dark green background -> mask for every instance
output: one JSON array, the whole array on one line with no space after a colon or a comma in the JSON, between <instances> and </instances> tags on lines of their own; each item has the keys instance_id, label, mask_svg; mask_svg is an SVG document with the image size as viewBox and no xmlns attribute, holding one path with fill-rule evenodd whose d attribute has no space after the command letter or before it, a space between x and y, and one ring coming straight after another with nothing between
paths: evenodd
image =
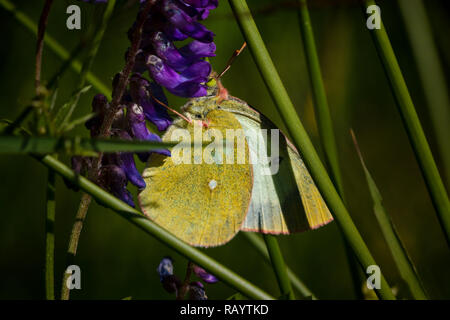
<instances>
[{"instance_id":1,"label":"dark green background","mask_svg":"<svg viewBox=\"0 0 450 320\"><path fill-rule=\"evenodd\" d=\"M383 196L384 203L431 297L439 299L450 298L450 255L387 82L357 1L311 1L310 11L321 61L322 71L333 117L349 210L366 243L392 286L399 286L400 279L373 213L371 200L361 167L350 138L349 129L354 129L369 168ZM72 299L120 299L131 295L135 299L173 299L161 288L156 268L163 255L171 255L175 260L175 272L183 278L187 261L107 209L93 203L84 227L76 260L82 271L82 290L71 292ZM46 169L30 156L0 156L0 299L44 299L44 232ZM288 1L260 1L249 1L263 37L288 91L316 147L320 151L308 77L295 7ZM320 299L349 299L354 297L343 245L336 222L315 231L279 237L286 261ZM33 96L35 37L0 7L1 46L0 51L0 118L15 118ZM411 49L396 1L379 1L383 19L421 120L439 165L440 159L436 149L424 95ZM279 293L274 273L242 235L238 235L229 244L204 251L275 296ZM124 66L124 53L129 44L126 32L136 15L136 4L126 8L125 1L118 1L119 7L114 14L93 67L93 72L110 86L112 76ZM247 49L222 80L232 95L242 98L281 125L280 119ZM50 14L48 32L70 50L78 43L93 14L93 6L73 1L55 1ZM243 40L227 1L220 0L219 8L212 13L205 24L216 33L217 56L210 61L216 70L221 70L233 51L241 46ZM81 194L72 192L58 178L56 236L56 276L57 294L60 290L68 237ZM425 0L447 79L449 74L450 48L448 41L449 11L447 1ZM75 3L82 7L82 31L68 31L65 26L67 5ZM77 75L69 70L60 82L59 104L67 100L77 83ZM49 79L61 64L61 60L45 47L43 62L43 79ZM44 1L15 0L17 7L37 21ZM233 294L233 290L221 283L206 286L208 296L213 299L223 299ZM96 92L93 88L82 99L75 113L79 116L90 112L90 101ZM183 103L183 99L170 97L170 104L176 108ZM87 136L87 131L81 126L75 132Z\"/></svg>"}]
</instances>

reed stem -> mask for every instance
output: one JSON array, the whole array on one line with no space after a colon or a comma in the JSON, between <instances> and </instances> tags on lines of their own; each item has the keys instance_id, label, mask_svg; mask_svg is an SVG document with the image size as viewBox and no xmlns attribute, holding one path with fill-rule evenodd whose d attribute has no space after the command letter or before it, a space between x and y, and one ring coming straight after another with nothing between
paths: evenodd
<instances>
[{"instance_id":1,"label":"reed stem","mask_svg":"<svg viewBox=\"0 0 450 320\"><path fill-rule=\"evenodd\" d=\"M299 118L266 48L247 5L245 0L229 0L231 7L252 54L255 62L274 102L286 126L291 137L304 158L306 164L316 184L328 206L342 229L345 236L365 270L371 265L377 265L351 218L333 183L327 173ZM396 299L382 273L380 276L381 284L381 289L375 289L380 298L385 299Z\"/></svg>"},{"instance_id":2,"label":"reed stem","mask_svg":"<svg viewBox=\"0 0 450 320\"><path fill-rule=\"evenodd\" d=\"M385 28L381 20L381 29L373 28L370 32L391 87L398 109L400 113L411 144L413 149L436 211L448 244L450 247L450 202L445 188L441 178L425 135L403 76ZM363 6L364 12L368 17L367 7L377 4L372 0L366 0Z\"/></svg>"},{"instance_id":3,"label":"reed stem","mask_svg":"<svg viewBox=\"0 0 450 320\"><path fill-rule=\"evenodd\" d=\"M263 234L263 237L266 244L267 250L269 254L272 265L274 271L281 291L281 295L284 299L295 300L295 296L291 286L291 283L287 273L287 269L276 237L272 235L267 234Z\"/></svg>"},{"instance_id":4,"label":"reed stem","mask_svg":"<svg viewBox=\"0 0 450 320\"><path fill-rule=\"evenodd\" d=\"M325 166L329 168L330 176L341 198L345 201L345 197L338 156L337 147L331 115L321 71L318 53L316 48L314 35L312 25L306 0L299 0L299 17L300 27L306 58L307 66L311 84L315 110L317 117L317 123L321 142L325 155ZM353 285L355 294L358 299L363 298L359 271L355 257L346 239L341 235L345 249L345 253L349 265L351 278Z\"/></svg>"}]
</instances>

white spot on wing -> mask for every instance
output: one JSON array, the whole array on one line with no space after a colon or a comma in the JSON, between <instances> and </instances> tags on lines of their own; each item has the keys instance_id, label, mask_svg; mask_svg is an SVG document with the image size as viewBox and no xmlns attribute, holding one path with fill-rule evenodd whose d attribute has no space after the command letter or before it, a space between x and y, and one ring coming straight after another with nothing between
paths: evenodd
<instances>
[{"instance_id":1,"label":"white spot on wing","mask_svg":"<svg viewBox=\"0 0 450 320\"><path fill-rule=\"evenodd\" d=\"M210 190L214 190L217 186L217 181L215 180L211 180L208 184L208 185L210 189Z\"/></svg>"}]
</instances>

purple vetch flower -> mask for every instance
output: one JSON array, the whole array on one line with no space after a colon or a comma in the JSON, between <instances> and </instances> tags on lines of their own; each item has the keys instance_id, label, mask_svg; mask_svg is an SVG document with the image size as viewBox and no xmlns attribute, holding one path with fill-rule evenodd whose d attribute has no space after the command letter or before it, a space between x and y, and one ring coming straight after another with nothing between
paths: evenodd
<instances>
[{"instance_id":1,"label":"purple vetch flower","mask_svg":"<svg viewBox=\"0 0 450 320\"><path fill-rule=\"evenodd\" d=\"M122 169L125 173L128 180L140 189L145 188L146 184L138 170L137 170L133 154L129 152L118 152L119 158L117 163ZM132 140L132 138L126 131L118 130L114 130L111 136L119 138L123 140Z\"/></svg>"},{"instance_id":2,"label":"purple vetch flower","mask_svg":"<svg viewBox=\"0 0 450 320\"><path fill-rule=\"evenodd\" d=\"M169 257L164 257L158 265L157 271L164 289L170 293L176 293L177 297L183 299L185 294L188 293L191 300L208 300L203 283L198 281L193 281L189 283L189 278L192 271L206 283L213 283L218 281L215 277L209 274L203 269L191 263L188 264L188 269L186 274L187 278L182 283L174 273L173 260Z\"/></svg>"},{"instance_id":3,"label":"purple vetch flower","mask_svg":"<svg viewBox=\"0 0 450 320\"><path fill-rule=\"evenodd\" d=\"M134 137L140 140L162 142L161 138L157 135L149 131L146 125L144 113L142 107L134 103L128 107L127 112L128 123L130 127L129 129ZM142 162L146 162L151 153L154 152L162 154L167 156L171 156L170 150L164 149L158 149L147 152L141 152L137 154L139 158Z\"/></svg>"},{"instance_id":4,"label":"purple vetch flower","mask_svg":"<svg viewBox=\"0 0 450 320\"><path fill-rule=\"evenodd\" d=\"M164 62L158 57L154 55L150 55L148 59L147 64L150 73L155 81L169 90L172 93L179 96L188 97L198 97L206 95L207 91L206 87L203 83L207 81L207 75L211 70L211 66L205 61L200 61L193 64L182 72L178 73Z\"/></svg>"},{"instance_id":5,"label":"purple vetch flower","mask_svg":"<svg viewBox=\"0 0 450 320\"><path fill-rule=\"evenodd\" d=\"M130 192L126 189L127 183L127 178L126 174L123 169L118 166L114 165L105 165L100 168L99 177L99 183L115 196L125 202L130 206L134 207L134 203L131 196Z\"/></svg>"},{"instance_id":6,"label":"purple vetch flower","mask_svg":"<svg viewBox=\"0 0 450 320\"><path fill-rule=\"evenodd\" d=\"M208 300L203 284L200 282L191 282L189 286L189 295L191 300Z\"/></svg>"},{"instance_id":7,"label":"purple vetch flower","mask_svg":"<svg viewBox=\"0 0 450 320\"><path fill-rule=\"evenodd\" d=\"M160 0L151 10L144 26L141 44L137 57L134 72L141 74L147 70L152 79L159 85L164 87L173 94L183 97L196 97L203 96L207 93L205 84L211 71L211 65L203 58L215 56L215 45L213 41L214 34L200 23L198 21L206 18L211 10L218 6L218 0ZM183 47L178 48L173 41L181 41L189 38L193 40ZM130 40L135 26L129 30Z\"/></svg>"},{"instance_id":8,"label":"purple vetch flower","mask_svg":"<svg viewBox=\"0 0 450 320\"><path fill-rule=\"evenodd\" d=\"M165 277L173 275L174 269L173 265L173 261L171 257L168 256L163 258L158 266L157 271L159 275L160 279L161 283Z\"/></svg>"},{"instance_id":9,"label":"purple vetch flower","mask_svg":"<svg viewBox=\"0 0 450 320\"><path fill-rule=\"evenodd\" d=\"M165 131L172 122L171 116L170 118L165 107L158 102L168 105L167 99L165 96L161 87L155 83L151 83L145 79L136 74L131 77L129 94L132 102L142 107L145 118L155 124L159 131Z\"/></svg>"},{"instance_id":10,"label":"purple vetch flower","mask_svg":"<svg viewBox=\"0 0 450 320\"><path fill-rule=\"evenodd\" d=\"M203 59L215 56L216 47L213 41L214 34L199 22L207 18L210 11L218 6L218 0L159 0L151 7L143 27L140 45L136 58L132 75L113 120L111 132L114 137L127 140L161 141L160 136L150 131L146 125L146 121L152 122L160 132L165 131L173 122L166 109L168 103L163 91L163 87L173 94L183 97L199 97L207 94L206 86L211 70L211 65ZM137 169L133 153L127 152L116 152L103 155L97 182L104 188L133 207L133 199L127 187L129 181L140 189L145 187L145 182ZM94 97L91 108L96 115L85 123L92 137L99 137L106 116L111 114L110 104L105 96L99 94ZM162 149L136 153L140 160L145 162L153 151L170 157L169 150ZM85 173L89 165L74 157L72 167L79 173ZM165 287L173 289L180 285L172 274L165 282ZM206 282L216 282L215 278L201 269L198 273L200 278ZM178 48L174 42L191 38L190 42ZM133 40L136 21L128 33L130 40ZM115 75L113 82L113 89L117 88L119 76ZM83 0L85 2L104 3L108 0ZM153 81L143 78L146 71ZM141 0L140 10L143 10L145 0Z\"/></svg>"},{"instance_id":11,"label":"purple vetch flower","mask_svg":"<svg viewBox=\"0 0 450 320\"><path fill-rule=\"evenodd\" d=\"M180 279L176 276L175 275L171 275L171 276L164 277L164 278L161 282L164 289L169 293L174 293L178 296L178 292L182 285L182 283Z\"/></svg>"},{"instance_id":12,"label":"purple vetch flower","mask_svg":"<svg viewBox=\"0 0 450 320\"><path fill-rule=\"evenodd\" d=\"M207 273L204 269L196 265L194 265L193 268L193 272L201 279L205 282L208 283L215 283L219 281L216 277L211 274Z\"/></svg>"},{"instance_id":13,"label":"purple vetch flower","mask_svg":"<svg viewBox=\"0 0 450 320\"><path fill-rule=\"evenodd\" d=\"M177 276L173 274L173 260L169 257L164 257L161 261L157 269L160 279L161 284L162 283L163 287L167 292L172 293L176 293L178 296L178 291L182 285L181 279L180 281Z\"/></svg>"}]
</instances>

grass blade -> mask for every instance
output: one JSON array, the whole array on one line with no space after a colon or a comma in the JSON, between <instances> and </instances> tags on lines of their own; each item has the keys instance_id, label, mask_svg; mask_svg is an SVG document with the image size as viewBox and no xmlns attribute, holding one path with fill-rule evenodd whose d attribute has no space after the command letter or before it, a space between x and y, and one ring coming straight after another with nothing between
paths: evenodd
<instances>
[{"instance_id":1,"label":"grass blade","mask_svg":"<svg viewBox=\"0 0 450 320\"><path fill-rule=\"evenodd\" d=\"M374 28L370 31L389 82L410 141L421 170L442 228L446 237L447 242L450 246L450 202L448 196L432 154L410 95L383 23L381 21L381 29ZM363 8L366 15L368 6L375 5L375 1L371 0L365 0Z\"/></svg>"},{"instance_id":2,"label":"grass blade","mask_svg":"<svg viewBox=\"0 0 450 320\"><path fill-rule=\"evenodd\" d=\"M187 244L172 234L148 219L139 211L131 207L119 199L110 194L87 179L79 176L63 163L51 156L35 157L41 162L49 168L76 185L81 189L106 206L110 208L121 216L164 244L170 247L194 263L204 268L216 276L222 281L246 296L252 299L273 300L273 297L245 279L241 277L226 267L222 265L199 250Z\"/></svg>"},{"instance_id":3,"label":"grass blade","mask_svg":"<svg viewBox=\"0 0 450 320\"><path fill-rule=\"evenodd\" d=\"M433 38L430 22L427 16L423 1L419 0L401 0L398 2L412 49L413 54L415 59L430 115L437 143L447 176L447 188L450 184L450 149L448 146L448 137L450 137L450 127L448 124L450 121L450 104L447 86L444 75L437 48Z\"/></svg>"},{"instance_id":4,"label":"grass blade","mask_svg":"<svg viewBox=\"0 0 450 320\"><path fill-rule=\"evenodd\" d=\"M289 277L294 288L300 292L304 298L310 297L314 300L318 300L315 296L308 288L298 277L288 266L286 266L288 277ZM243 232L243 233L247 239L258 251L265 259L266 261L270 263L270 257L266 247L263 240L255 233L251 232Z\"/></svg>"},{"instance_id":5,"label":"grass blade","mask_svg":"<svg viewBox=\"0 0 450 320\"><path fill-rule=\"evenodd\" d=\"M116 4L116 0L109 0L103 13L102 18L100 25L93 38L90 44L86 59L83 63L82 68L80 74L79 82L77 92L73 97L73 101L69 105L70 107L66 113L65 111L65 116L59 128L61 130L69 121L78 103L81 94L85 88L86 78L90 71L96 56L105 32L114 9Z\"/></svg>"},{"instance_id":6,"label":"grass blade","mask_svg":"<svg viewBox=\"0 0 450 320\"><path fill-rule=\"evenodd\" d=\"M414 298L418 300L423 300L427 299L426 295L414 268L413 264L409 258L405 249L401 242L389 216L383 206L381 195L369 171L366 166L353 131L350 131L365 174L366 179L373 202L374 212L381 229L384 237L393 257L402 278L407 283Z\"/></svg>"},{"instance_id":7,"label":"grass blade","mask_svg":"<svg viewBox=\"0 0 450 320\"><path fill-rule=\"evenodd\" d=\"M276 237L272 235L268 234L263 234L263 236L270 258L281 292L281 296L287 299L291 300L295 300L295 296L291 286L291 283L287 273L287 269Z\"/></svg>"},{"instance_id":8,"label":"grass blade","mask_svg":"<svg viewBox=\"0 0 450 320\"><path fill-rule=\"evenodd\" d=\"M276 106L295 144L299 149L312 176L326 202L343 231L345 236L359 260L361 264L366 270L368 266L377 264L373 258L351 218L344 204L338 194L306 132L285 89L256 26L245 0L229 0L231 7L242 32L246 40L258 68ZM375 292L383 299L395 299L383 275L381 275L381 288Z\"/></svg>"},{"instance_id":9,"label":"grass blade","mask_svg":"<svg viewBox=\"0 0 450 320\"><path fill-rule=\"evenodd\" d=\"M341 197L343 197L343 189L337 150L337 146L328 102L322 78L318 54L316 49L314 37L306 0L299 0L299 14L300 28L306 57L307 65L311 83L312 93L315 109L317 116L317 121L320 137L325 153L325 163L330 169L330 175Z\"/></svg>"},{"instance_id":10,"label":"grass blade","mask_svg":"<svg viewBox=\"0 0 450 320\"><path fill-rule=\"evenodd\" d=\"M341 198L345 201L345 197L338 156L337 147L332 120L325 88L322 77L318 53L316 48L314 34L307 4L307 0L298 0L299 8L298 12L300 29L305 50L306 62L311 83L314 106L317 118L317 125L322 146L325 153L325 165L329 168L331 178ZM346 239L344 238L345 253L347 257L355 294L358 299L362 299L360 272L356 259Z\"/></svg>"},{"instance_id":11,"label":"grass blade","mask_svg":"<svg viewBox=\"0 0 450 320\"><path fill-rule=\"evenodd\" d=\"M25 14L17 9L15 5L9 0L0 0L0 6L6 10L13 14L17 21L23 25L24 27L35 35L37 35L37 26L35 22L29 17ZM48 34L47 33L44 39L44 43L59 57L63 60L70 60L70 53L55 39ZM106 86L94 75L89 71L86 76L86 80L90 83L101 93L108 97L108 99L111 99L111 91L108 86ZM75 72L80 73L82 68L82 65L80 61L76 59L74 59L71 64L71 67Z\"/></svg>"}]
</instances>

